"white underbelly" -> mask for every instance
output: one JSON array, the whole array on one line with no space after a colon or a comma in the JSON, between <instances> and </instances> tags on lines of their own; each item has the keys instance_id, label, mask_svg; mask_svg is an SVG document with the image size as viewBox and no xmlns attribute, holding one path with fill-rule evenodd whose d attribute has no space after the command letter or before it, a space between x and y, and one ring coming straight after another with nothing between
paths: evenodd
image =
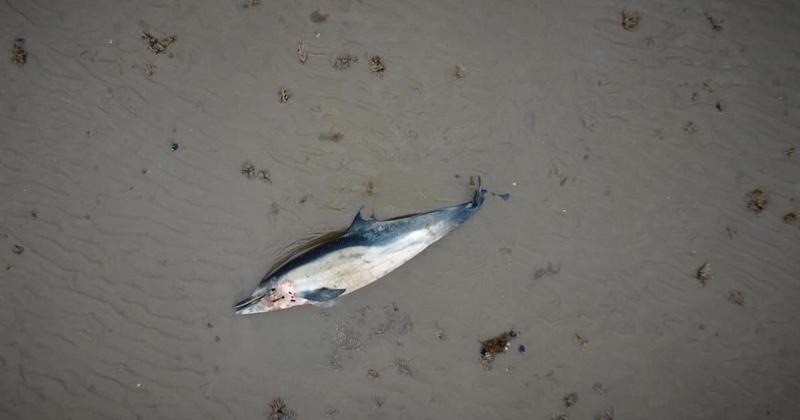
<instances>
[{"instance_id":1,"label":"white underbelly","mask_svg":"<svg viewBox=\"0 0 800 420\"><path fill-rule=\"evenodd\" d=\"M344 248L331 253L310 263L297 268L285 274L280 281L289 281L293 283L296 293L300 293L325 287L333 289L346 289L345 295L369 284L391 272L418 254L442 236L432 235L430 231L426 229L416 231L410 232L403 236L380 246L359 246Z\"/></svg>"}]
</instances>

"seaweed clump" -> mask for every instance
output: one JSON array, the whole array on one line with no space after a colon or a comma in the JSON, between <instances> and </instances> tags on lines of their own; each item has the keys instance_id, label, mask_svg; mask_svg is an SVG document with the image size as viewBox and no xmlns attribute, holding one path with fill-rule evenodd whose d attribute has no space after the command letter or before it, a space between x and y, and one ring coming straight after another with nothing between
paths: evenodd
<instances>
[{"instance_id":1,"label":"seaweed clump","mask_svg":"<svg viewBox=\"0 0 800 420\"><path fill-rule=\"evenodd\" d=\"M757 214L764 210L768 203L768 196L766 192L758 188L757 188L747 193L746 200L747 208Z\"/></svg>"},{"instance_id":2,"label":"seaweed clump","mask_svg":"<svg viewBox=\"0 0 800 420\"><path fill-rule=\"evenodd\" d=\"M27 60L27 52L24 47L25 40L22 38L18 38L13 41L11 49L11 62L19 66L22 66L26 64Z\"/></svg>"},{"instance_id":3,"label":"seaweed clump","mask_svg":"<svg viewBox=\"0 0 800 420\"><path fill-rule=\"evenodd\" d=\"M386 69L382 59L380 56L375 55L370 58L369 65L370 72L380 77L382 77Z\"/></svg>"},{"instance_id":4,"label":"seaweed clump","mask_svg":"<svg viewBox=\"0 0 800 420\"><path fill-rule=\"evenodd\" d=\"M481 342L482 346L481 351L481 363L487 370L491 370L493 362L497 355L508 351L510 342L513 338L517 337L518 333L512 329L497 336L490 339L485 340Z\"/></svg>"},{"instance_id":5,"label":"seaweed clump","mask_svg":"<svg viewBox=\"0 0 800 420\"><path fill-rule=\"evenodd\" d=\"M177 38L173 35L161 38L159 38L145 31L143 32L141 37L145 42L149 51L150 51L154 54L162 54L166 51L169 46L176 42Z\"/></svg>"},{"instance_id":6,"label":"seaweed clump","mask_svg":"<svg viewBox=\"0 0 800 420\"><path fill-rule=\"evenodd\" d=\"M284 401L280 398L276 398L269 403L270 412L267 417L268 420L296 420L296 416L295 412L288 407Z\"/></svg>"}]
</instances>

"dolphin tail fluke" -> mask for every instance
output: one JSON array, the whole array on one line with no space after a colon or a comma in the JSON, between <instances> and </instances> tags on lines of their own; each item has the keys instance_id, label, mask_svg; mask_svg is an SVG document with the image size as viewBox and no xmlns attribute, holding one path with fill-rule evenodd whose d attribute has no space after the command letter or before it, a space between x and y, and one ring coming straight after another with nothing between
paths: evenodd
<instances>
[{"instance_id":1,"label":"dolphin tail fluke","mask_svg":"<svg viewBox=\"0 0 800 420\"><path fill-rule=\"evenodd\" d=\"M477 183L474 194L472 202L472 207L480 207L484 200L485 195L488 191L482 187L481 177L479 175L477 178Z\"/></svg>"}]
</instances>

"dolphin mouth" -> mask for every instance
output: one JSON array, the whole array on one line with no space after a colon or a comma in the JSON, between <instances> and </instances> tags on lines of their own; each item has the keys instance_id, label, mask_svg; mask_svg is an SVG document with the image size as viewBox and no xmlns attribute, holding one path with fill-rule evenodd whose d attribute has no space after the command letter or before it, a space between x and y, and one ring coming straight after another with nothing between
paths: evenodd
<instances>
[{"instance_id":1,"label":"dolphin mouth","mask_svg":"<svg viewBox=\"0 0 800 420\"><path fill-rule=\"evenodd\" d=\"M256 313L267 312L271 310L271 306L267 299L264 299L265 296L256 296L247 298L235 304L233 308L235 313L241 315L252 314Z\"/></svg>"}]
</instances>

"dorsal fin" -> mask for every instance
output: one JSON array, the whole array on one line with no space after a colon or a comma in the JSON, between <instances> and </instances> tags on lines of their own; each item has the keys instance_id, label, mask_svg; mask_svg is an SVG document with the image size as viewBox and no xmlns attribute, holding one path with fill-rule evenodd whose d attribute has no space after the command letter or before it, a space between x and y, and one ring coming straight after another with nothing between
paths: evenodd
<instances>
[{"instance_id":1,"label":"dorsal fin","mask_svg":"<svg viewBox=\"0 0 800 420\"><path fill-rule=\"evenodd\" d=\"M298 241L286 248L289 248L276 261L267 272L266 278L268 277L274 272L286 263L306 251L322 244L336 240L347 232L343 230L339 230L313 236L307 239Z\"/></svg>"},{"instance_id":2,"label":"dorsal fin","mask_svg":"<svg viewBox=\"0 0 800 420\"><path fill-rule=\"evenodd\" d=\"M364 219L361 214L363 209L363 206L357 213L353 220L353 221L347 230L348 233L357 232L368 228L374 223L374 219L368 220Z\"/></svg>"}]
</instances>

